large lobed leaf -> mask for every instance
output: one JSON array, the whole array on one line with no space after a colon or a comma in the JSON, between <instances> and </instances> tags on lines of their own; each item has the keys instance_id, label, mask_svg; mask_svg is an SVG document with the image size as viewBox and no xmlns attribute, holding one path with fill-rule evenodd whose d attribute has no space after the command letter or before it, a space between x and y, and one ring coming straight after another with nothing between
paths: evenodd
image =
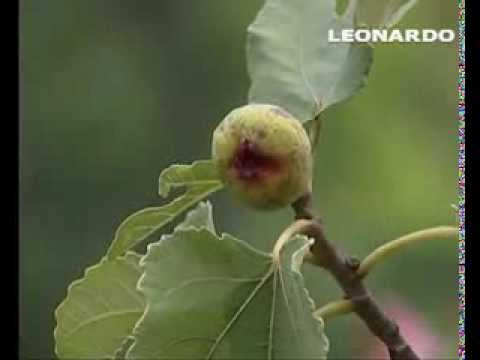
<instances>
[{"instance_id":1,"label":"large lobed leaf","mask_svg":"<svg viewBox=\"0 0 480 360\"><path fill-rule=\"evenodd\" d=\"M99 263L87 269L84 278L73 282L69 288L67 297L59 306L55 312L57 324L55 331L56 353L61 358L70 359L85 358L92 359L123 358L124 352L130 345L132 339L130 335L135 324L142 314L145 308L144 296L137 290L137 283L141 274L139 263L141 256L134 253L129 252L124 256L110 260L104 259ZM196 208L188 213L184 221L178 225L177 229L205 228L214 232L212 212L212 205L208 202L200 202Z\"/></svg>"},{"instance_id":2,"label":"large lobed leaf","mask_svg":"<svg viewBox=\"0 0 480 360\"><path fill-rule=\"evenodd\" d=\"M354 20L351 11L340 17L335 12L335 0L304 0L300 1L282 0L266 0L264 7L260 11L255 20L248 28L247 47L247 64L252 83L249 94L249 101L257 103L271 103L284 107L303 122L311 120L327 107L348 98L364 85L372 60L372 48L368 45L328 43L328 30L332 29L337 32L343 28L353 28Z\"/></svg>"},{"instance_id":3,"label":"large lobed leaf","mask_svg":"<svg viewBox=\"0 0 480 360\"><path fill-rule=\"evenodd\" d=\"M373 59L373 49L369 44L351 43L328 43L328 31L333 29L336 34L343 29L355 28L358 23L369 25L373 22L380 27L385 26L393 26L414 4L416 0L350 0L346 11L341 15L336 14L336 0L266 0L253 23L248 27L247 46L247 66L251 81L249 96L249 103L271 103L285 108L304 123L314 119L326 108L349 98L365 85Z\"/></svg>"},{"instance_id":4,"label":"large lobed leaf","mask_svg":"<svg viewBox=\"0 0 480 360\"><path fill-rule=\"evenodd\" d=\"M106 256L111 259L121 255L158 230L169 223L189 208L197 203L212 193L222 188L224 184L218 179L215 163L210 160L195 161L192 165L172 165L161 173L159 180L159 194L164 197L167 197L172 188L183 187L187 189L185 193L164 206L145 208L131 215L126 219L122 223L117 230L113 241Z\"/></svg>"},{"instance_id":5,"label":"large lobed leaf","mask_svg":"<svg viewBox=\"0 0 480 360\"><path fill-rule=\"evenodd\" d=\"M146 295L147 309L134 329L134 343L127 353L127 359L325 359L328 343L323 331L323 323L312 315L314 305L304 286L300 270L302 259L312 242L301 235L287 243L277 258L254 249L245 243L225 234L220 238L207 229L178 228L174 233L149 246L148 252L141 262L145 272L139 283L139 289Z\"/></svg>"},{"instance_id":6,"label":"large lobed leaf","mask_svg":"<svg viewBox=\"0 0 480 360\"><path fill-rule=\"evenodd\" d=\"M129 252L125 256L109 261L105 259L98 264L87 269L83 278L74 282L70 285L66 299L60 304L55 313L57 324L54 333L57 356L62 359L113 359L116 351L130 334L135 324L144 311L145 303L142 294L137 291L136 286L141 274L138 263L141 256Z\"/></svg>"},{"instance_id":7,"label":"large lobed leaf","mask_svg":"<svg viewBox=\"0 0 480 360\"><path fill-rule=\"evenodd\" d=\"M208 202L199 204L175 230L172 235L162 237L159 242L150 245L148 252L139 265L139 256L133 253L110 260L105 259L87 270L84 278L75 282L70 286L67 297L56 310L57 326L55 334L57 356L65 359L82 358L95 359L100 358L111 359L115 357L162 359L182 358L231 359L325 359L328 343L323 331L323 322L312 315L314 305L304 285L300 269L303 257L312 242L303 236L295 237L275 256L257 251L245 243L225 234L220 239L214 232L211 206ZM135 286L143 269L143 275L139 281L139 292Z\"/></svg>"}]
</instances>

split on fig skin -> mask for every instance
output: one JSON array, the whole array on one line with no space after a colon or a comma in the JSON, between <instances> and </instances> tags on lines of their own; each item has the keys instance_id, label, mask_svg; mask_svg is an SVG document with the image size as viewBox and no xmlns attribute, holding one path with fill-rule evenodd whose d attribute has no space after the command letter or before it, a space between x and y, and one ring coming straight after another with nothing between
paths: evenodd
<instances>
[{"instance_id":1,"label":"split on fig skin","mask_svg":"<svg viewBox=\"0 0 480 360\"><path fill-rule=\"evenodd\" d=\"M249 104L231 111L222 121L214 131L212 145L212 157L216 162L220 177L240 200L253 208L267 210L288 206L303 195L311 192L312 172L312 164L311 145L308 136L300 122L283 109L277 106L265 104Z\"/></svg>"},{"instance_id":2,"label":"split on fig skin","mask_svg":"<svg viewBox=\"0 0 480 360\"><path fill-rule=\"evenodd\" d=\"M237 148L230 164L230 171L234 172L233 176L235 176L242 180L255 186L256 183L260 183L264 181L268 181L268 177L273 176L274 174L283 170L283 162L275 157L264 154L261 152L256 144L247 139L244 139Z\"/></svg>"}]
</instances>

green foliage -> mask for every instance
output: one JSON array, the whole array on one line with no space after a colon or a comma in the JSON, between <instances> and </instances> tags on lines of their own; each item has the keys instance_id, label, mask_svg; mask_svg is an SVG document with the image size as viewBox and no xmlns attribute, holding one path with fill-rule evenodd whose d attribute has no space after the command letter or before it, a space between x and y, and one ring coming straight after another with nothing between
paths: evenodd
<instances>
[{"instance_id":1,"label":"green foliage","mask_svg":"<svg viewBox=\"0 0 480 360\"><path fill-rule=\"evenodd\" d=\"M187 187L189 190L197 188L216 188L221 185L217 173L215 165L211 160L200 160L195 162L191 165L173 165L161 172L159 179L159 193L162 197L166 197L174 187Z\"/></svg>"},{"instance_id":2,"label":"green foliage","mask_svg":"<svg viewBox=\"0 0 480 360\"><path fill-rule=\"evenodd\" d=\"M309 296L300 271L303 258L312 241L303 236L294 237L275 256L257 251L246 243L224 233L220 238L214 231L211 205L207 202L199 204L171 234L150 245L139 266L139 255L130 252L112 260L103 259L99 264L88 269L84 278L71 284L67 297L56 311L57 327L55 334L57 355L61 358L112 358L122 350L128 339L135 339L126 354L126 358L219 358L272 359L311 358L324 359L328 348L328 341L323 332L323 320L313 316L314 302Z\"/></svg>"},{"instance_id":3,"label":"green foliage","mask_svg":"<svg viewBox=\"0 0 480 360\"><path fill-rule=\"evenodd\" d=\"M185 220L177 226L177 229L181 229L198 228L204 227L213 233L215 233L215 228L213 220L212 206L210 202L206 201L207 202L200 202L195 209L187 213Z\"/></svg>"},{"instance_id":4,"label":"green foliage","mask_svg":"<svg viewBox=\"0 0 480 360\"><path fill-rule=\"evenodd\" d=\"M295 236L274 254L263 253L228 234L216 235L210 203L200 203L172 233L149 245L147 254L140 260L140 255L128 251L209 195L223 187L214 160L202 160L189 165L173 165L162 172L159 179L159 195L166 198L175 188L185 188L185 192L166 205L146 208L131 215L120 225L105 258L98 264L88 269L83 279L75 281L69 288L67 297L56 310L57 326L55 330L56 351L59 358L112 358L118 355L133 359L148 358L263 359L325 359L329 347L322 319L313 315L314 303L305 287L300 265L312 242L304 236ZM393 26L413 5L415 0L391 0L379 9L370 0L350 1L343 12L338 16L334 0L268 0L248 29L247 48L248 69L252 82L249 94L249 102L274 104L285 108L306 125L313 140L319 130L319 121L313 122L323 110L352 96L364 85L372 63L373 51L371 45L345 44L328 44L327 34L329 29L353 28L358 24Z\"/></svg>"},{"instance_id":5,"label":"green foliage","mask_svg":"<svg viewBox=\"0 0 480 360\"><path fill-rule=\"evenodd\" d=\"M311 241L299 236L287 243L278 259L253 249L245 243L225 234L220 238L207 229L191 229L177 229L173 234L150 246L147 254L142 261L145 273L138 286L147 299L147 309L134 331L135 342L127 353L129 359L157 358L162 359L226 359L230 358L253 359L324 359L328 347L321 321L312 316L314 305L304 286L300 270L304 253L308 251Z\"/></svg>"},{"instance_id":6,"label":"green foliage","mask_svg":"<svg viewBox=\"0 0 480 360\"><path fill-rule=\"evenodd\" d=\"M104 259L99 263L87 269L83 278L74 282L70 285L66 299L60 304L55 313L57 324L54 334L56 343L56 352L58 357L63 359L86 358L94 359L107 358L113 358L116 351L131 332L136 322L143 313L145 306L144 297L135 289L141 273L138 263L141 256L130 252L124 256L110 261Z\"/></svg>"},{"instance_id":7,"label":"green foliage","mask_svg":"<svg viewBox=\"0 0 480 360\"><path fill-rule=\"evenodd\" d=\"M155 232L170 222L186 210L207 196L223 187L222 183L218 178L215 165L212 161L206 160L194 162L192 165L172 165L161 173L159 180L159 194L164 197L168 196L171 189L178 187L187 187L186 192L168 204L163 206L143 209L133 214L123 221L117 231L114 239L108 251L107 256L111 259L121 255Z\"/></svg>"},{"instance_id":8,"label":"green foliage","mask_svg":"<svg viewBox=\"0 0 480 360\"><path fill-rule=\"evenodd\" d=\"M336 4L334 0L319 1L315 0L294 1L286 0L267 0L254 21L248 28L247 49L247 63L251 81L249 100L251 102L276 104L285 108L301 121L306 122L313 119L329 106L347 99L364 85L372 62L372 49L370 45L336 44L328 43L328 30L332 29L337 31L343 28L353 28L355 7L339 17L335 9Z\"/></svg>"},{"instance_id":9,"label":"green foliage","mask_svg":"<svg viewBox=\"0 0 480 360\"><path fill-rule=\"evenodd\" d=\"M361 89L365 84L373 61L373 48L368 44L340 44L328 42L328 33L330 29L336 32L346 28L355 28L357 24L378 27L390 27L396 25L417 0L388 0L380 2L376 0L350 0L347 5L346 1L325 0L321 1L313 0L294 1L286 0L267 0L248 30L247 47L247 62L251 83L249 94L249 101L255 103L270 103L284 107L302 122L307 122L314 119L324 110L330 106L348 99Z\"/></svg>"},{"instance_id":10,"label":"green foliage","mask_svg":"<svg viewBox=\"0 0 480 360\"><path fill-rule=\"evenodd\" d=\"M142 273L139 263L141 256L128 251L126 255L110 260L104 258L101 262L87 269L84 278L73 282L69 288L67 298L60 304L55 313L57 322L57 326L55 330L56 353L59 358L113 358L120 353L127 344L134 326L145 310L144 296L137 289L137 284ZM201 203L188 213L185 219L176 229L181 230L204 228L210 231L214 231L211 203Z\"/></svg>"}]
</instances>

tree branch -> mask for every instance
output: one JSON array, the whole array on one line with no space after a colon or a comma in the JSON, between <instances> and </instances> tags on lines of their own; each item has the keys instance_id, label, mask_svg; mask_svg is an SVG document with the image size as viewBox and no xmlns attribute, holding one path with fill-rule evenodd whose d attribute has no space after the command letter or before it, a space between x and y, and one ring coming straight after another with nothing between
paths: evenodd
<instances>
[{"instance_id":1,"label":"tree branch","mask_svg":"<svg viewBox=\"0 0 480 360\"><path fill-rule=\"evenodd\" d=\"M380 339L388 349L391 360L421 360L401 334L398 325L383 312L380 308L363 283L361 277L356 273L360 264L358 260L340 253L334 245L325 236L324 230L320 220L313 212L311 196L309 193L292 204L297 220L294 227L297 232L312 237L315 241L311 248L312 262L330 272L344 292L347 299L352 301L355 313L360 317L372 333Z\"/></svg>"}]
</instances>

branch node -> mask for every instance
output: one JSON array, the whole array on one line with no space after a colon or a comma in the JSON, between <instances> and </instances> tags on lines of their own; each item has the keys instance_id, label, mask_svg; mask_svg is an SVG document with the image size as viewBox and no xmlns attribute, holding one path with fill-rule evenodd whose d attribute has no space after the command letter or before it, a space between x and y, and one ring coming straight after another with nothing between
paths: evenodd
<instances>
[{"instance_id":1,"label":"branch node","mask_svg":"<svg viewBox=\"0 0 480 360\"><path fill-rule=\"evenodd\" d=\"M361 262L359 258L355 256L351 256L347 257L345 262L348 267L353 271L356 272L360 266Z\"/></svg>"},{"instance_id":2,"label":"branch node","mask_svg":"<svg viewBox=\"0 0 480 360\"><path fill-rule=\"evenodd\" d=\"M400 335L400 330L398 325L396 322L392 321L390 326L385 330L385 335L388 337L392 338L396 337ZM397 347L400 345L396 346Z\"/></svg>"},{"instance_id":3,"label":"branch node","mask_svg":"<svg viewBox=\"0 0 480 360\"><path fill-rule=\"evenodd\" d=\"M348 297L349 301L350 299L354 305L355 308L357 308L363 305L364 304L368 304L371 300L369 292L364 294L356 295L352 297Z\"/></svg>"}]
</instances>

